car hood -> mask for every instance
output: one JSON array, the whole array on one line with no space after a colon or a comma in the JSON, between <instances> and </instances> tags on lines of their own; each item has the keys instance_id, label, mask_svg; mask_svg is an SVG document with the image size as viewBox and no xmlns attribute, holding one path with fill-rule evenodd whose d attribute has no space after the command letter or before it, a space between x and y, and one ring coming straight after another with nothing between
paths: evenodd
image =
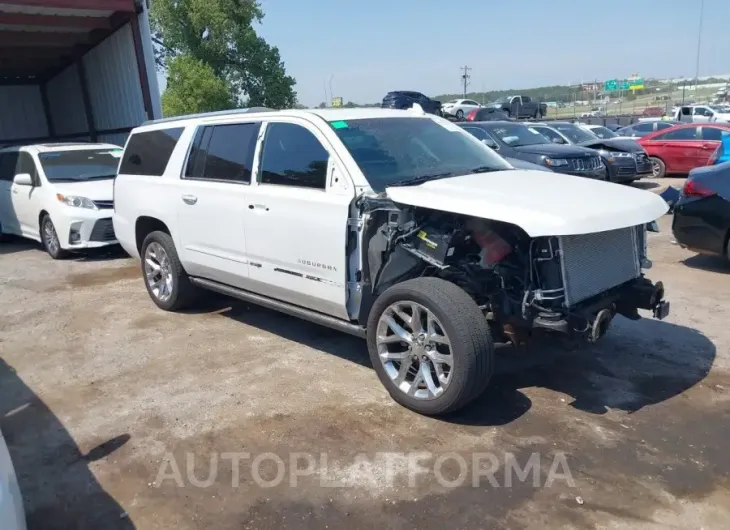
<instances>
[{"instance_id":1,"label":"car hood","mask_svg":"<svg viewBox=\"0 0 730 530\"><path fill-rule=\"evenodd\" d=\"M623 138L612 138L608 139L598 139L587 142L583 142L577 145L594 149L601 149L605 147L606 149L627 152L640 152L644 150L635 140Z\"/></svg>"},{"instance_id":2,"label":"car hood","mask_svg":"<svg viewBox=\"0 0 730 530\"><path fill-rule=\"evenodd\" d=\"M98 180L79 182L54 182L53 186L56 191L63 194L80 196L88 198L92 200L113 200L113 193L114 179L105 179L103 180Z\"/></svg>"},{"instance_id":3,"label":"car hood","mask_svg":"<svg viewBox=\"0 0 730 530\"><path fill-rule=\"evenodd\" d=\"M572 146L549 143L542 144L539 144L513 147L517 152L543 155L553 157L569 157L571 158L585 156L596 156L592 150L578 146Z\"/></svg>"},{"instance_id":4,"label":"car hood","mask_svg":"<svg viewBox=\"0 0 730 530\"><path fill-rule=\"evenodd\" d=\"M518 169L526 169L538 171L549 172L553 171L548 167L533 163L516 158L508 157L503 157L509 164Z\"/></svg>"},{"instance_id":5,"label":"car hood","mask_svg":"<svg viewBox=\"0 0 730 530\"><path fill-rule=\"evenodd\" d=\"M531 237L593 233L628 227L654 221L668 211L668 205L656 194L630 187L557 173L550 173L516 169L487 173L472 174L430 181L416 186L393 186L386 188L387 195L397 203L511 223L522 228Z\"/></svg>"}]
</instances>

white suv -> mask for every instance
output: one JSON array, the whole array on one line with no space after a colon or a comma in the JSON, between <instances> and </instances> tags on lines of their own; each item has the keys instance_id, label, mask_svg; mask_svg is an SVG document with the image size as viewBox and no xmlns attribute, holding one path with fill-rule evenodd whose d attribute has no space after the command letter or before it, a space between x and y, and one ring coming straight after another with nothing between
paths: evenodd
<instances>
[{"instance_id":1,"label":"white suv","mask_svg":"<svg viewBox=\"0 0 730 530\"><path fill-rule=\"evenodd\" d=\"M4 234L12 234L36 240L42 243L49 255L55 259L64 258L69 251L93 248L116 244L111 217L113 205L113 183L123 150L117 145L81 143L77 144L46 144L0 149L0 238Z\"/></svg>"},{"instance_id":2,"label":"white suv","mask_svg":"<svg viewBox=\"0 0 730 530\"><path fill-rule=\"evenodd\" d=\"M650 192L554 173L516 169L454 123L415 108L410 110L370 109L239 111L161 120L136 128L128 140L115 184L114 229L125 251L140 257L143 277L152 300L163 310L176 310L193 303L197 288L209 289L367 338L370 357L380 379L396 401L423 414L440 414L460 408L480 394L490 380L495 340L517 341L537 328L600 339L617 313L636 320L642 307L661 319L669 312L662 285L644 278L646 225L668 211L665 201Z\"/></svg>"}]
</instances>

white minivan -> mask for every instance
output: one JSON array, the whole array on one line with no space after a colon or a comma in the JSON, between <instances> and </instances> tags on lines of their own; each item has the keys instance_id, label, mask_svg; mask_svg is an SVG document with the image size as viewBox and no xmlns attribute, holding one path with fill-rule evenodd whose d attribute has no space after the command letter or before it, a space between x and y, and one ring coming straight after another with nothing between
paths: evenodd
<instances>
[{"instance_id":1,"label":"white minivan","mask_svg":"<svg viewBox=\"0 0 730 530\"><path fill-rule=\"evenodd\" d=\"M70 251L101 247L117 243L111 217L113 206L113 184L122 150L116 145L87 143L61 144L57 143L5 148L0 150L0 236L11 234L39 241L53 259L64 258Z\"/></svg>"}]
</instances>

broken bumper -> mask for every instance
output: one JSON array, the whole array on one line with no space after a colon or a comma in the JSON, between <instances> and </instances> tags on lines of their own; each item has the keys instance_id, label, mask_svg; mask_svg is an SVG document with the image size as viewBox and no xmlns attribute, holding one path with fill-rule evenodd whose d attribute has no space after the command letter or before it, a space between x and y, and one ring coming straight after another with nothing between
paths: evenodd
<instances>
[{"instance_id":1,"label":"broken bumper","mask_svg":"<svg viewBox=\"0 0 730 530\"><path fill-rule=\"evenodd\" d=\"M571 334L583 335L591 341L596 341L604 335L615 314L620 314L632 320L640 320L639 309L648 310L652 312L653 317L662 320L670 314L670 302L664 299L665 294L662 282L654 283L645 278L641 277L577 305L564 312L542 312L533 319L532 324L533 328L541 328Z\"/></svg>"}]
</instances>

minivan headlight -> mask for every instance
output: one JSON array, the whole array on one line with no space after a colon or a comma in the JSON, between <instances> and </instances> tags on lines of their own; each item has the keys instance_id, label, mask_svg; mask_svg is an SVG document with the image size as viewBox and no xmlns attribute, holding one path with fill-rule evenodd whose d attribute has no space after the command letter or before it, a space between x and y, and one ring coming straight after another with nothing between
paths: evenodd
<instances>
[{"instance_id":1,"label":"minivan headlight","mask_svg":"<svg viewBox=\"0 0 730 530\"><path fill-rule=\"evenodd\" d=\"M69 206L74 207L90 209L94 210L98 210L98 208L93 201L85 197L69 195L57 194L57 199L61 202Z\"/></svg>"}]
</instances>

